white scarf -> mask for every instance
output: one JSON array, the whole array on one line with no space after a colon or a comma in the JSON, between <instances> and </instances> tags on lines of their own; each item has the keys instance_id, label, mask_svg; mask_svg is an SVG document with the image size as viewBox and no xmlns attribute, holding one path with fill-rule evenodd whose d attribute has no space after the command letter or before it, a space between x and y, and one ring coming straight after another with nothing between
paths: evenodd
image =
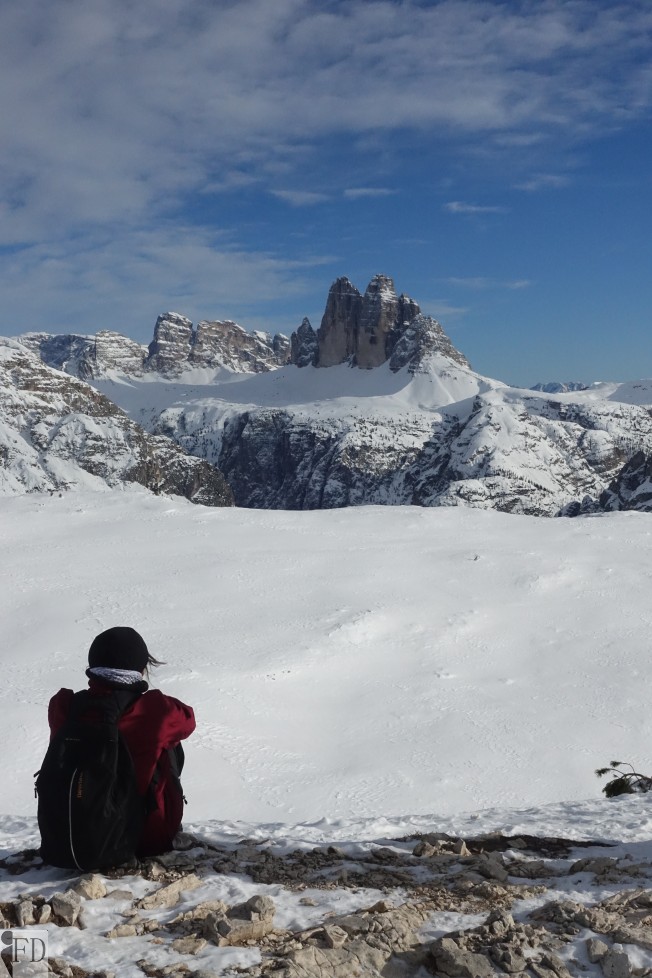
<instances>
[{"instance_id":1,"label":"white scarf","mask_svg":"<svg viewBox=\"0 0 652 978\"><path fill-rule=\"evenodd\" d=\"M143 676L139 671L126 670L104 667L94 667L88 669L88 672L97 678L125 685L132 685L143 681Z\"/></svg>"}]
</instances>

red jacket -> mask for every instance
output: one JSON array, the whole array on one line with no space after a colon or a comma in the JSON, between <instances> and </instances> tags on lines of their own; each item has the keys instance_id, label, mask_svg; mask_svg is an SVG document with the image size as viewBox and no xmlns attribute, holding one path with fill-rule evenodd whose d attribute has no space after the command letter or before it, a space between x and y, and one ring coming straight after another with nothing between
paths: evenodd
<instances>
[{"instance_id":1,"label":"red jacket","mask_svg":"<svg viewBox=\"0 0 652 978\"><path fill-rule=\"evenodd\" d=\"M140 793L146 796L158 762L159 777L152 789L156 807L147 815L138 856L156 855L171 849L172 841L181 824L183 812L183 798L171 774L167 750L176 746L195 730L195 720L192 708L156 689L145 691L125 712L119 720L119 729L131 753ZM50 700L47 714L52 738L68 718L74 692L70 689L62 688ZM91 693L98 695L108 695L112 689L100 681L91 678L89 685Z\"/></svg>"}]
</instances>

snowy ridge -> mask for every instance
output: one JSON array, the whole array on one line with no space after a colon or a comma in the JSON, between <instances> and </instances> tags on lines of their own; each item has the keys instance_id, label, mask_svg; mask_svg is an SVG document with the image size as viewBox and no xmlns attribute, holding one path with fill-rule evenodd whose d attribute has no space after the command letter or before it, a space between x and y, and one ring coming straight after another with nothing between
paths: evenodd
<instances>
[{"instance_id":1,"label":"snowy ridge","mask_svg":"<svg viewBox=\"0 0 652 978\"><path fill-rule=\"evenodd\" d=\"M324 368L290 366L234 383L159 385L100 383L100 389L151 430L176 439L188 451L218 463L232 487L237 504L265 508L317 508L364 504L468 505L551 517L565 511L597 512L604 504L602 497L634 454L652 452L652 420L646 406L652 399L649 385L604 385L561 395L523 391L485 378L439 351L421 356L416 369L409 365L393 371L391 361L372 370L354 369L345 364Z\"/></svg>"},{"instance_id":2,"label":"snowy ridge","mask_svg":"<svg viewBox=\"0 0 652 978\"><path fill-rule=\"evenodd\" d=\"M54 492L72 488L101 490L138 484L157 492L180 494L209 505L229 505L231 498L230 492L219 472L205 461L186 455L177 445L165 438L148 434L107 398L79 379L47 367L33 354L17 342L0 338L0 373L4 381L0 387L0 495L27 492Z\"/></svg>"},{"instance_id":3,"label":"snowy ridge","mask_svg":"<svg viewBox=\"0 0 652 978\"><path fill-rule=\"evenodd\" d=\"M436 506L462 505L543 516L586 514L605 510L652 507L652 415L652 381L597 383L579 390L577 384L546 385L555 392L514 389L474 372L437 321L423 314L415 300L396 294L392 279L377 274L362 295L346 277L332 283L319 331L305 319L292 338L247 332L230 320L193 323L177 312L160 316L147 355L136 345L122 347L117 334L98 335L91 357L88 338L28 336L31 347L66 369L93 378L94 386L152 434L174 440L187 452L221 468L240 507L309 509L368 504Z\"/></svg>"}]
</instances>

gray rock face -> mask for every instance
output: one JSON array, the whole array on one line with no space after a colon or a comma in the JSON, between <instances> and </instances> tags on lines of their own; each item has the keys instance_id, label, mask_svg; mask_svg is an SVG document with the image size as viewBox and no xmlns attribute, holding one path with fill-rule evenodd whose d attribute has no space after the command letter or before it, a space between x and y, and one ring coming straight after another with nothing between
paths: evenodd
<instances>
[{"instance_id":1,"label":"gray rock face","mask_svg":"<svg viewBox=\"0 0 652 978\"><path fill-rule=\"evenodd\" d=\"M115 371L134 376L142 375L146 352L146 347L116 332L105 330L101 330L94 336L86 336L70 334L60 335L53 335L42 333L28 333L20 337L20 342L30 350L38 355L43 362L52 367L78 377L84 381L105 375L107 371Z\"/></svg>"},{"instance_id":2,"label":"gray rock face","mask_svg":"<svg viewBox=\"0 0 652 978\"><path fill-rule=\"evenodd\" d=\"M18 342L0 339L0 494L10 494L31 491L55 491L79 487L117 486L136 482L156 493L181 495L206 505L232 505L232 495L220 472L206 461L189 455L168 438L148 434L107 398L79 379L49 368Z\"/></svg>"},{"instance_id":3,"label":"gray rock face","mask_svg":"<svg viewBox=\"0 0 652 978\"><path fill-rule=\"evenodd\" d=\"M382 275L376 275L369 284L362 301L355 359L358 366L367 369L379 366L386 361L391 354L396 343L408 325L420 311L418 304L404 295L397 297L392 279Z\"/></svg>"},{"instance_id":4,"label":"gray rock face","mask_svg":"<svg viewBox=\"0 0 652 978\"><path fill-rule=\"evenodd\" d=\"M70 334L54 335L42 333L28 333L19 338L21 343L39 356L46 365L86 380L104 377L111 372L119 372L131 376L141 376L146 372L157 372L166 377L175 377L189 367L227 368L237 372L254 373L267 371L288 363L290 358L290 339L282 334L271 335L263 332L249 333L233 321L201 321L195 330L190 319L175 313L167 313L158 317L152 342L146 347L116 332L100 330L94 337Z\"/></svg>"},{"instance_id":5,"label":"gray rock face","mask_svg":"<svg viewBox=\"0 0 652 978\"><path fill-rule=\"evenodd\" d=\"M313 328L308 318L304 318L297 331L293 332L291 336L291 349L290 362L298 367L303 367L314 365L317 359L318 351L318 343L317 334Z\"/></svg>"},{"instance_id":6,"label":"gray rock face","mask_svg":"<svg viewBox=\"0 0 652 978\"><path fill-rule=\"evenodd\" d=\"M610 512L624 510L636 510L646 512L652 511L652 454L640 450L627 462L615 478L600 496L599 503L599 509Z\"/></svg>"},{"instance_id":7,"label":"gray rock face","mask_svg":"<svg viewBox=\"0 0 652 978\"><path fill-rule=\"evenodd\" d=\"M289 359L289 339L281 334L272 337L267 333L258 332L250 333L233 321L201 321L197 326L196 333L191 336L191 345L187 361L193 366L217 367L224 366L236 371L249 372L264 372L287 363ZM181 359L178 366L188 366Z\"/></svg>"},{"instance_id":8,"label":"gray rock face","mask_svg":"<svg viewBox=\"0 0 652 978\"><path fill-rule=\"evenodd\" d=\"M397 297L392 279L382 275L376 275L369 284L363 297L347 277L337 279L330 289L325 311L317 336L318 351L314 363L322 368L347 362L364 369L370 369L381 365L390 357L397 342L408 325L420 311L418 304L404 295Z\"/></svg>"},{"instance_id":9,"label":"gray rock face","mask_svg":"<svg viewBox=\"0 0 652 978\"><path fill-rule=\"evenodd\" d=\"M184 316L170 312L158 317L155 326L153 341L149 345L148 355L145 365L147 370L168 374L180 372L181 364L186 364L189 359L193 340L193 329L192 322Z\"/></svg>"},{"instance_id":10,"label":"gray rock face","mask_svg":"<svg viewBox=\"0 0 652 978\"><path fill-rule=\"evenodd\" d=\"M395 344L389 362L390 369L395 372L407 366L410 373L414 374L423 369L424 362L430 354L440 354L461 366L469 368L469 363L465 356L455 348L439 323L432 318L419 313L407 324Z\"/></svg>"},{"instance_id":11,"label":"gray rock face","mask_svg":"<svg viewBox=\"0 0 652 978\"><path fill-rule=\"evenodd\" d=\"M538 383L532 386L532 390L549 393L565 393L579 391L588 389L588 385L582 382L568 381L566 382L556 382Z\"/></svg>"},{"instance_id":12,"label":"gray rock face","mask_svg":"<svg viewBox=\"0 0 652 978\"><path fill-rule=\"evenodd\" d=\"M509 389L476 396L470 414L459 419L454 413L411 412L399 417L384 415L311 417L305 412L268 408L244 411L229 419L224 428L218 463L233 490L236 504L256 508L315 509L359 505L464 505L532 515L557 516L570 502L587 496L595 502L626 462L632 439L649 446L648 453L652 459L652 418L643 407L607 402L563 405L545 398L511 397ZM186 429L184 445L193 451Z\"/></svg>"},{"instance_id":13,"label":"gray rock face","mask_svg":"<svg viewBox=\"0 0 652 978\"><path fill-rule=\"evenodd\" d=\"M325 310L317 336L318 340L318 353L316 366L326 367L343 363L355 354L362 302L362 298L357 288L345 277L340 277L332 284L328 296Z\"/></svg>"}]
</instances>

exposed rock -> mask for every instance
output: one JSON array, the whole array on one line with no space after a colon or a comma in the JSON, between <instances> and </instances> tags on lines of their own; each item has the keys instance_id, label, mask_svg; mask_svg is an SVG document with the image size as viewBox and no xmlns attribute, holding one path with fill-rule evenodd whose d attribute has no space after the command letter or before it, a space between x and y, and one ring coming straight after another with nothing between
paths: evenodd
<instances>
[{"instance_id":1,"label":"exposed rock","mask_svg":"<svg viewBox=\"0 0 652 978\"><path fill-rule=\"evenodd\" d=\"M105 897L107 892L106 886L103 880L99 875L93 874L82 877L73 888L81 897L91 900L96 900Z\"/></svg>"},{"instance_id":2,"label":"exposed rock","mask_svg":"<svg viewBox=\"0 0 652 978\"><path fill-rule=\"evenodd\" d=\"M189 455L167 437L149 435L106 397L81 380L47 367L33 354L17 342L0 338L0 363L2 382L0 389L0 494L30 491L55 491L77 487L96 488L137 483L157 493L180 495L206 505L231 505L232 499L230 491L219 471L207 462Z\"/></svg>"},{"instance_id":3,"label":"exposed rock","mask_svg":"<svg viewBox=\"0 0 652 978\"><path fill-rule=\"evenodd\" d=\"M652 453L638 450L623 467L615 478L600 496L599 503L600 508L609 512L624 510L636 510L646 512L652 511Z\"/></svg>"},{"instance_id":4,"label":"exposed rock","mask_svg":"<svg viewBox=\"0 0 652 978\"><path fill-rule=\"evenodd\" d=\"M365 941L349 942L345 948L325 949L314 946L305 947L291 953L283 964L275 973L278 978L355 978L380 978L389 956L382 950L371 946Z\"/></svg>"},{"instance_id":5,"label":"exposed rock","mask_svg":"<svg viewBox=\"0 0 652 978\"><path fill-rule=\"evenodd\" d=\"M176 313L169 312L158 317L155 326L153 339L148 348L148 355L144 365L146 369L168 375L178 373L187 362L190 356L193 334L192 322L185 317Z\"/></svg>"},{"instance_id":6,"label":"exposed rock","mask_svg":"<svg viewBox=\"0 0 652 978\"><path fill-rule=\"evenodd\" d=\"M486 956L462 949L454 940L445 937L435 942L431 949L432 960L438 972L451 978L480 978L497 974Z\"/></svg>"},{"instance_id":7,"label":"exposed rock","mask_svg":"<svg viewBox=\"0 0 652 978\"><path fill-rule=\"evenodd\" d=\"M191 890L201 886L201 880L194 874L190 874L182 877L160 888L137 902L136 907L147 910L159 907L173 907L178 901L181 893L187 890Z\"/></svg>"},{"instance_id":8,"label":"exposed rock","mask_svg":"<svg viewBox=\"0 0 652 978\"><path fill-rule=\"evenodd\" d=\"M318 509L357 505L465 505L531 515L572 515L567 508L570 500L597 499L607 483L622 468L633 441L649 445L652 456L652 416L641 406L603 401L565 403L500 387L480 393L481 378L451 361L445 372L437 372L436 383L450 383L455 391L475 392L465 403L464 410L408 411L399 416L373 408L366 413L329 411L322 402L312 415L306 407L286 408L229 409L221 423L219 465L231 485L237 505L255 508ZM188 426L188 415L181 416L186 422L182 443L188 450L202 451ZM167 433L179 430L180 416L164 413L161 420Z\"/></svg>"},{"instance_id":9,"label":"exposed rock","mask_svg":"<svg viewBox=\"0 0 652 978\"><path fill-rule=\"evenodd\" d=\"M584 390L588 389L588 385L583 382L568 381L566 382L555 382L537 383L530 388L531 390L549 393L566 393Z\"/></svg>"},{"instance_id":10,"label":"exposed rock","mask_svg":"<svg viewBox=\"0 0 652 978\"><path fill-rule=\"evenodd\" d=\"M332 949L342 947L348 939L349 935L345 929L338 925L328 925L323 928L324 941L327 947Z\"/></svg>"},{"instance_id":11,"label":"exposed rock","mask_svg":"<svg viewBox=\"0 0 652 978\"><path fill-rule=\"evenodd\" d=\"M381 365L389 358L399 338L408 324L420 311L419 306L405 295L397 297L392 279L382 275L376 275L369 284L363 297L347 277L338 278L330 288L325 311L317 335L318 349L315 364L323 368L348 361L366 370Z\"/></svg>"},{"instance_id":12,"label":"exposed rock","mask_svg":"<svg viewBox=\"0 0 652 978\"><path fill-rule=\"evenodd\" d=\"M469 363L465 356L456 349L440 324L433 317L417 314L407 325L397 340L389 360L390 369L395 372L405 367L413 374L425 369L427 358L433 355L440 355L463 367L470 368Z\"/></svg>"},{"instance_id":13,"label":"exposed rock","mask_svg":"<svg viewBox=\"0 0 652 978\"><path fill-rule=\"evenodd\" d=\"M16 918L16 922L19 927L24 927L35 923L34 904L30 898L23 898L15 901L14 908Z\"/></svg>"},{"instance_id":14,"label":"exposed rock","mask_svg":"<svg viewBox=\"0 0 652 978\"><path fill-rule=\"evenodd\" d=\"M596 938L589 938L586 942L587 955L591 963L597 963L606 955L609 950L609 946L604 942Z\"/></svg>"},{"instance_id":15,"label":"exposed rock","mask_svg":"<svg viewBox=\"0 0 652 978\"><path fill-rule=\"evenodd\" d=\"M494 879L499 882L503 883L507 880L509 875L499 853L488 853L482 855L476 860L473 861L473 867L483 876L489 879Z\"/></svg>"},{"instance_id":16,"label":"exposed rock","mask_svg":"<svg viewBox=\"0 0 652 978\"><path fill-rule=\"evenodd\" d=\"M81 909L81 898L74 890L68 890L63 893L55 893L50 900L53 912L63 923L69 926L73 926L76 922Z\"/></svg>"},{"instance_id":17,"label":"exposed rock","mask_svg":"<svg viewBox=\"0 0 652 978\"><path fill-rule=\"evenodd\" d=\"M283 365L289 361L289 352L290 340L281 334L276 334L273 338L269 333L259 332L248 332L235 322L228 320L223 321L202 321L198 323L195 334L191 336L191 344L188 361L191 366L215 367L223 366L238 372L263 372Z\"/></svg>"},{"instance_id":18,"label":"exposed rock","mask_svg":"<svg viewBox=\"0 0 652 978\"><path fill-rule=\"evenodd\" d=\"M43 925L49 922L51 918L52 914L52 908L50 904L44 903L42 907L36 912L36 921L39 925Z\"/></svg>"},{"instance_id":19,"label":"exposed rock","mask_svg":"<svg viewBox=\"0 0 652 978\"><path fill-rule=\"evenodd\" d=\"M363 296L347 277L340 277L330 287L325 310L317 335L318 341L318 349L317 366L327 367L346 362L355 352Z\"/></svg>"},{"instance_id":20,"label":"exposed rock","mask_svg":"<svg viewBox=\"0 0 652 978\"><path fill-rule=\"evenodd\" d=\"M362 368L375 368L387 360L387 339L399 322L403 323L403 314L399 315L399 304L392 280L383 275L376 275L369 284L362 299L355 354L355 363Z\"/></svg>"},{"instance_id":21,"label":"exposed rock","mask_svg":"<svg viewBox=\"0 0 652 978\"><path fill-rule=\"evenodd\" d=\"M605 978L630 978L632 971L630 961L627 953L622 950L611 948L607 952L600 960L600 965Z\"/></svg>"},{"instance_id":22,"label":"exposed rock","mask_svg":"<svg viewBox=\"0 0 652 978\"><path fill-rule=\"evenodd\" d=\"M186 954L195 955L201 952L206 947L208 942L205 939L197 937L184 937L172 941L171 946L174 950L181 954Z\"/></svg>"},{"instance_id":23,"label":"exposed rock","mask_svg":"<svg viewBox=\"0 0 652 978\"><path fill-rule=\"evenodd\" d=\"M142 933L142 928L140 928L135 924L120 924L108 931L106 935L109 939L125 937L132 937L136 936L140 933Z\"/></svg>"},{"instance_id":24,"label":"exposed rock","mask_svg":"<svg viewBox=\"0 0 652 978\"><path fill-rule=\"evenodd\" d=\"M204 935L221 946L238 946L253 941L260 941L273 931L273 923L275 912L274 902L267 896L256 895L245 903L232 908L225 914L209 913L204 920Z\"/></svg>"},{"instance_id":25,"label":"exposed rock","mask_svg":"<svg viewBox=\"0 0 652 978\"><path fill-rule=\"evenodd\" d=\"M588 857L579 860L572 864L569 870L569 876L576 873L587 872L600 876L611 871L618 865L617 860L609 857Z\"/></svg>"},{"instance_id":26,"label":"exposed rock","mask_svg":"<svg viewBox=\"0 0 652 978\"><path fill-rule=\"evenodd\" d=\"M85 380L101 377L112 371L133 376L141 376L147 351L144 346L116 332L101 329L95 336L88 336L69 334L55 335L44 333L27 333L19 337L19 341L49 366Z\"/></svg>"},{"instance_id":27,"label":"exposed rock","mask_svg":"<svg viewBox=\"0 0 652 978\"><path fill-rule=\"evenodd\" d=\"M301 368L316 364L318 353L318 341L317 334L313 328L308 318L304 318L301 324L296 331L291 334L291 355L290 359L291 363Z\"/></svg>"}]
</instances>

